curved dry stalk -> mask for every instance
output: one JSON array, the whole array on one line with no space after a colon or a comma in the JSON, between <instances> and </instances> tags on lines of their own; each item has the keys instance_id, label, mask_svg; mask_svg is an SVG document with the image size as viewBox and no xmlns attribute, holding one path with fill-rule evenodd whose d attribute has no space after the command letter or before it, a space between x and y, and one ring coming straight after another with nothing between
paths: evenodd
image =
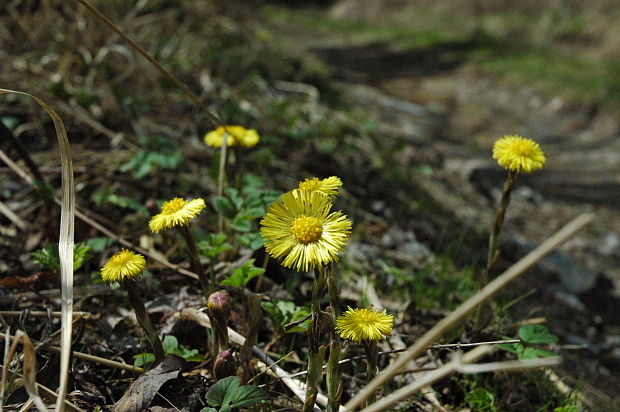
<instances>
[{"instance_id":1,"label":"curved dry stalk","mask_svg":"<svg viewBox=\"0 0 620 412\"><path fill-rule=\"evenodd\" d=\"M19 344L22 343L23 355L22 368L24 380L24 386L30 398L40 412L48 412L48 410L38 394L36 382L36 355L34 346L25 332L18 330L15 335L13 342L7 354L6 354L0 387L3 395L5 390L9 372L9 365L13 358Z\"/></svg>"},{"instance_id":2,"label":"curved dry stalk","mask_svg":"<svg viewBox=\"0 0 620 412\"><path fill-rule=\"evenodd\" d=\"M376 390L383 384L394 377L408 362L416 357L435 341L467 316L479 305L488 301L492 298L509 283L514 280L581 229L593 219L594 215L590 213L584 213L575 218L534 250L520 260L449 314L437 323L404 353L391 364L383 370L367 385L361 390L345 405L346 409L351 411L359 406ZM395 404L402 398L390 398Z\"/></svg>"},{"instance_id":3,"label":"curved dry stalk","mask_svg":"<svg viewBox=\"0 0 620 412\"><path fill-rule=\"evenodd\" d=\"M61 340L60 381L56 408L57 412L63 412L68 379L68 372L70 356L72 327L73 293L73 263L74 241L75 195L73 176L73 168L71 150L66 130L62 121L58 114L39 98L25 92L4 89L0 89L1 94L16 94L28 96L43 108L51 117L53 121L58 142L62 170L61 181L61 213L59 243L59 255L61 275Z\"/></svg>"}]
</instances>

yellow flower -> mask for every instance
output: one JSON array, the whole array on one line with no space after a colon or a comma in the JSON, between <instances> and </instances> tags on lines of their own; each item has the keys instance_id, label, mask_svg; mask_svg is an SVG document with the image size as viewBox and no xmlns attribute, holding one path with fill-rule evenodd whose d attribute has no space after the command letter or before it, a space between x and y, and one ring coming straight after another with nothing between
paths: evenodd
<instances>
[{"instance_id":1,"label":"yellow flower","mask_svg":"<svg viewBox=\"0 0 620 412\"><path fill-rule=\"evenodd\" d=\"M546 160L543 152L537 142L517 135L507 135L495 142L493 149L493 158L497 160L499 165L506 169L517 172L523 171L528 173L542 168Z\"/></svg>"},{"instance_id":2,"label":"yellow flower","mask_svg":"<svg viewBox=\"0 0 620 412\"><path fill-rule=\"evenodd\" d=\"M161 213L151 218L149 225L152 232L157 233L163 230L177 226L181 226L188 225L192 219L200 213L205 207L205 203L203 199L199 198L191 201L187 201L181 198L175 198L162 205Z\"/></svg>"},{"instance_id":3,"label":"yellow flower","mask_svg":"<svg viewBox=\"0 0 620 412\"><path fill-rule=\"evenodd\" d=\"M394 320L392 315L388 315L385 311L377 311L370 309L354 309L350 307L345 313L337 318L335 329L342 338L358 342L365 341L377 341L382 339L390 334L392 330Z\"/></svg>"},{"instance_id":4,"label":"yellow flower","mask_svg":"<svg viewBox=\"0 0 620 412\"><path fill-rule=\"evenodd\" d=\"M342 250L350 234L351 224L347 217L340 212L330 212L332 205L328 197L316 191L294 190L285 194L277 201L271 205L261 222L261 234L265 242L265 246L268 253L275 258L283 258L282 264L286 267L292 267L301 271L308 271L338 259L338 252Z\"/></svg>"},{"instance_id":5,"label":"yellow flower","mask_svg":"<svg viewBox=\"0 0 620 412\"><path fill-rule=\"evenodd\" d=\"M118 253L114 254L102 268L101 271L101 276L104 281L108 283L120 281L126 279L131 279L139 276L145 268L145 258L141 255L125 249L121 249Z\"/></svg>"},{"instance_id":6,"label":"yellow flower","mask_svg":"<svg viewBox=\"0 0 620 412\"><path fill-rule=\"evenodd\" d=\"M232 146L237 144L243 147L250 148L256 145L260 139L256 130L252 129L246 129L241 126L219 126L213 131L206 134L204 140L207 145L214 147L221 147L224 138L224 134L227 133L227 145Z\"/></svg>"},{"instance_id":7,"label":"yellow flower","mask_svg":"<svg viewBox=\"0 0 620 412\"><path fill-rule=\"evenodd\" d=\"M311 179L306 179L302 182L299 183L298 189L303 190L312 191L316 191L332 198L337 197L339 188L343 185L341 179L335 176L333 176L320 180L315 177Z\"/></svg>"}]
</instances>

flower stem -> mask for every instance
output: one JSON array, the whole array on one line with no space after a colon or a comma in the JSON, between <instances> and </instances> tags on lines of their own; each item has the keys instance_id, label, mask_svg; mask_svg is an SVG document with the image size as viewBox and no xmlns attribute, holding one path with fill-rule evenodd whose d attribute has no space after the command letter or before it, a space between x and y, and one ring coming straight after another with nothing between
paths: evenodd
<instances>
[{"instance_id":1,"label":"flower stem","mask_svg":"<svg viewBox=\"0 0 620 412\"><path fill-rule=\"evenodd\" d=\"M491 229L489 237L489 243L486 267L482 272L480 278L480 287L484 287L488 282L489 277L499 257L499 246L500 234L506 212L510 202L511 197L511 193L517 178L518 172L514 171L509 171L508 176L503 186L500 200ZM482 315L484 308L483 304L476 309L476 329L480 328L483 322Z\"/></svg>"},{"instance_id":2,"label":"flower stem","mask_svg":"<svg viewBox=\"0 0 620 412\"><path fill-rule=\"evenodd\" d=\"M484 273L486 273L483 285L486 284L486 278L491 270L495 260L495 256L498 250L499 244L499 237L504 220L506 211L509 205L511 197L511 193L517 178L518 173L510 170L508 176L504 183L501 196L500 202L497 208L489 239L489 244L486 269Z\"/></svg>"},{"instance_id":3,"label":"flower stem","mask_svg":"<svg viewBox=\"0 0 620 412\"><path fill-rule=\"evenodd\" d=\"M376 375L378 368L377 369L378 353L378 348L377 341L374 340L370 341L362 341L367 360L367 383L371 381ZM375 395L374 393L366 399L366 407L375 402Z\"/></svg>"},{"instance_id":4,"label":"flower stem","mask_svg":"<svg viewBox=\"0 0 620 412\"><path fill-rule=\"evenodd\" d=\"M307 384L306 399L304 405L304 412L313 412L314 404L318 391L318 384L322 373L322 369L325 350L325 346L320 346L320 303L322 294L325 287L325 273L320 267L315 273L315 280L313 283L311 303L311 321L308 327L308 365Z\"/></svg>"},{"instance_id":5,"label":"flower stem","mask_svg":"<svg viewBox=\"0 0 620 412\"><path fill-rule=\"evenodd\" d=\"M339 290L336 275L333 271L327 274L327 286L332 318L332 324L330 330L330 351L327 365L326 378L328 399L327 412L336 412L339 410L341 397L343 390L343 383L341 379L342 373L339 363L341 355L341 343L340 338L335 330L335 323L337 318L340 314Z\"/></svg>"},{"instance_id":6,"label":"flower stem","mask_svg":"<svg viewBox=\"0 0 620 412\"><path fill-rule=\"evenodd\" d=\"M193 271L198 274L204 294L207 299L211 292L213 292L212 287L212 283L202 268L194 239L187 225L183 225L176 227L185 240L189 257L191 262Z\"/></svg>"},{"instance_id":7,"label":"flower stem","mask_svg":"<svg viewBox=\"0 0 620 412\"><path fill-rule=\"evenodd\" d=\"M146 311L145 306L137 287L134 281L129 279L122 281L123 287L127 290L130 301L134 309L138 322L143 329L155 355L156 363L160 363L164 359L165 355L163 347L150 318Z\"/></svg>"}]
</instances>

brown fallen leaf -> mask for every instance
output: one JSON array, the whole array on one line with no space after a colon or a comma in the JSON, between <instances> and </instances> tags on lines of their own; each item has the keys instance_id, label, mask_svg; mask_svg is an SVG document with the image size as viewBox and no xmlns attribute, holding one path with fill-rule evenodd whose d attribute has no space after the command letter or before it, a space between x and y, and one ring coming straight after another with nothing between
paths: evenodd
<instances>
[{"instance_id":1,"label":"brown fallen leaf","mask_svg":"<svg viewBox=\"0 0 620 412\"><path fill-rule=\"evenodd\" d=\"M142 375L129 387L120 400L115 403L112 408L112 412L138 412L147 408L154 398L158 390L167 382L177 378L185 365L185 361L181 358L169 354L158 366Z\"/></svg>"}]
</instances>

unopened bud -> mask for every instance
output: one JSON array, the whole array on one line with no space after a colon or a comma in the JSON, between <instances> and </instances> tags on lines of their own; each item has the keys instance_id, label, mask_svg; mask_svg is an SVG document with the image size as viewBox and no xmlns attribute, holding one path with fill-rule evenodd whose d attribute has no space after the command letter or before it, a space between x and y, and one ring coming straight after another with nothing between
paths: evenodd
<instances>
[{"instance_id":1,"label":"unopened bud","mask_svg":"<svg viewBox=\"0 0 620 412\"><path fill-rule=\"evenodd\" d=\"M223 379L223 378L234 375L236 371L236 362L230 350L222 350L218 355L214 363L214 374L217 380Z\"/></svg>"},{"instance_id":2,"label":"unopened bud","mask_svg":"<svg viewBox=\"0 0 620 412\"><path fill-rule=\"evenodd\" d=\"M224 290L220 290L211 294L208 298L207 303L208 308L214 316L219 317L217 318L228 320L230 315L231 309L231 298L229 294Z\"/></svg>"}]
</instances>

